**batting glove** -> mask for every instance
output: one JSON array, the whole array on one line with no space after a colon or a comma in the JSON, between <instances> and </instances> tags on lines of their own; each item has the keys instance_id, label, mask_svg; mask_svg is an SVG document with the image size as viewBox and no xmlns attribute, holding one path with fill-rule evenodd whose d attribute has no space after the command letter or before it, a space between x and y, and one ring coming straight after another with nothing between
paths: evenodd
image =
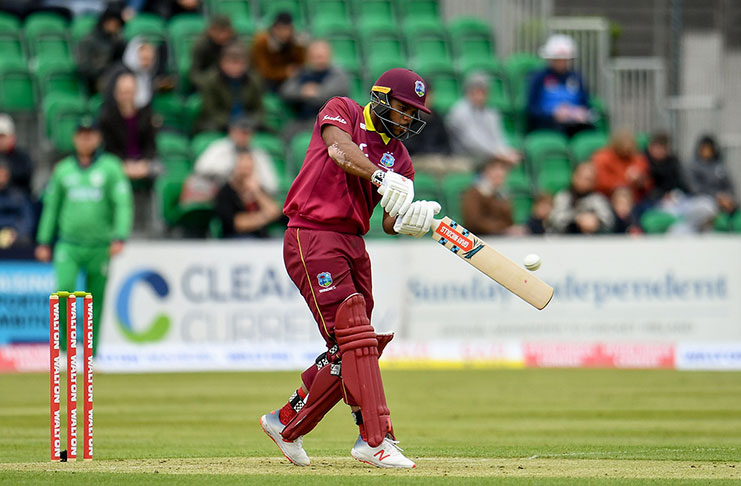
<instances>
[{"instance_id":1,"label":"batting glove","mask_svg":"<svg viewBox=\"0 0 741 486\"><path fill-rule=\"evenodd\" d=\"M397 219L394 225L394 229L397 233L410 235L416 238L419 238L428 232L432 224L433 216L439 213L441 209L440 204L434 201L422 201L414 201L409 208L409 210Z\"/></svg>"},{"instance_id":2,"label":"batting glove","mask_svg":"<svg viewBox=\"0 0 741 486\"><path fill-rule=\"evenodd\" d=\"M378 188L378 193L383 196L380 202L381 207L391 216L393 217L399 214L403 215L408 211L412 203L414 195L413 181L399 174L389 171L382 174L383 178Z\"/></svg>"}]
</instances>

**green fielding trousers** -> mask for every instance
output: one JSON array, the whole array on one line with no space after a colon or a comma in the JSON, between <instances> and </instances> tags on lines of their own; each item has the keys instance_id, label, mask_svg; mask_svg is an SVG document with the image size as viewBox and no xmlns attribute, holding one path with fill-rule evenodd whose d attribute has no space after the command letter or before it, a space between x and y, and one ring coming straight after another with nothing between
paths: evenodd
<instances>
[{"instance_id":1,"label":"green fielding trousers","mask_svg":"<svg viewBox=\"0 0 741 486\"><path fill-rule=\"evenodd\" d=\"M58 242L54 249L53 264L56 281L56 291L76 291L81 290L92 293L93 298L93 352L95 356L99 342L99 332L109 264L109 245L91 246L76 245L64 242ZM66 351L66 299L60 299L60 348ZM83 331L82 299L80 299L79 311L77 315L77 327L78 341L82 341ZM79 271L85 274L86 288L82 289L75 288Z\"/></svg>"}]
</instances>

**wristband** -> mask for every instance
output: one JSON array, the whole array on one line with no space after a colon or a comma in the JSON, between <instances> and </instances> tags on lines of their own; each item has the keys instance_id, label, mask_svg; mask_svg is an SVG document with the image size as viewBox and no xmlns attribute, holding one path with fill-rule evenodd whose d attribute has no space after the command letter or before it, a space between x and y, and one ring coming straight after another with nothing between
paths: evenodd
<instances>
[{"instance_id":1,"label":"wristband","mask_svg":"<svg viewBox=\"0 0 741 486\"><path fill-rule=\"evenodd\" d=\"M371 181L374 185L378 186L382 185L385 178L385 171L378 169L373 173L371 177Z\"/></svg>"}]
</instances>

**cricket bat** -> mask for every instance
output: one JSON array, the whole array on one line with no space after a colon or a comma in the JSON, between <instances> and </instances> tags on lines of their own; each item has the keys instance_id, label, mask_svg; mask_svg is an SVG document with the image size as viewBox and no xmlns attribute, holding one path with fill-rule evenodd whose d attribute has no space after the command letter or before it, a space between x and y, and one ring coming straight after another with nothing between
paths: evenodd
<instances>
[{"instance_id":1,"label":"cricket bat","mask_svg":"<svg viewBox=\"0 0 741 486\"><path fill-rule=\"evenodd\" d=\"M432 228L432 238L462 259L528 303L541 310L551 301L555 290L550 286L488 245L465 228L447 216L441 220L433 219Z\"/></svg>"}]
</instances>

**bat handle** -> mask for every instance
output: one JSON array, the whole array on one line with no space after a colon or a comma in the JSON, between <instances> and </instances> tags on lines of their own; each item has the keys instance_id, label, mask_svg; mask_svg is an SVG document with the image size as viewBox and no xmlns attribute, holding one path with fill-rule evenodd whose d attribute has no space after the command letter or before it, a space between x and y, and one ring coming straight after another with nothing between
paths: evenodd
<instances>
[{"instance_id":1,"label":"bat handle","mask_svg":"<svg viewBox=\"0 0 741 486\"><path fill-rule=\"evenodd\" d=\"M436 233L435 232L441 223L443 221L433 218L430 226L430 230L432 233Z\"/></svg>"}]
</instances>

